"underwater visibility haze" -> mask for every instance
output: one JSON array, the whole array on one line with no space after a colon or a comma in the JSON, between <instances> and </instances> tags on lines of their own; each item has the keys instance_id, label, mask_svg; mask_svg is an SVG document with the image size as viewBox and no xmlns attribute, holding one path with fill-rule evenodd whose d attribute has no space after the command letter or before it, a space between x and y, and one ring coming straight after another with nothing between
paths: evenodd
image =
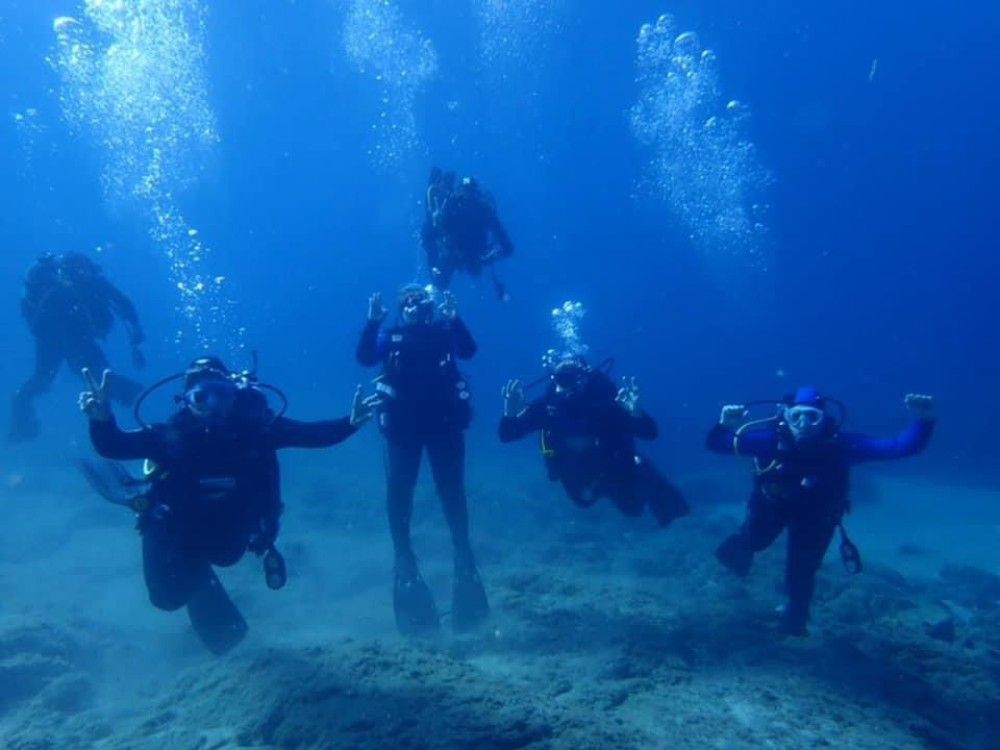
<instances>
[{"instance_id":1,"label":"underwater visibility haze","mask_svg":"<svg viewBox=\"0 0 1000 750\"><path fill-rule=\"evenodd\" d=\"M995 229L1000 8L991 3L589 0L0 0L0 268L4 442L0 464L0 743L5 747L807 748L990 748L1000 746L1000 480Z\"/></svg>"}]
</instances>

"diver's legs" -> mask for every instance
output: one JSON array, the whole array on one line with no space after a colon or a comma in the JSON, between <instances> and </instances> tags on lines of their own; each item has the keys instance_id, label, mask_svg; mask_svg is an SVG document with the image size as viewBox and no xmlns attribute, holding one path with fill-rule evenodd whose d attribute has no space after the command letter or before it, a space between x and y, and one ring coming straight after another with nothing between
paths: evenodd
<instances>
[{"instance_id":1,"label":"diver's legs","mask_svg":"<svg viewBox=\"0 0 1000 750\"><path fill-rule=\"evenodd\" d=\"M411 560L415 557L412 548L410 529L412 516L414 491L418 475L423 443L416 438L409 436L387 435L385 443L385 463L387 479L387 510L390 529L396 560Z\"/></svg>"},{"instance_id":2,"label":"diver's legs","mask_svg":"<svg viewBox=\"0 0 1000 750\"><path fill-rule=\"evenodd\" d=\"M109 367L107 357L96 341L89 339L81 342L67 353L67 362L78 374L83 367L87 367L100 380L102 372ZM131 405L142 391L142 386L137 382L117 372L111 371L108 381L109 393L112 400L127 406Z\"/></svg>"},{"instance_id":3,"label":"diver's legs","mask_svg":"<svg viewBox=\"0 0 1000 750\"><path fill-rule=\"evenodd\" d=\"M49 389L57 374L63 358L62 352L58 343L48 339L36 338L35 362L33 374L22 385L13 396L11 423L8 435L9 442L19 442L34 439L38 433L38 426L32 403L37 396Z\"/></svg>"},{"instance_id":4,"label":"diver's legs","mask_svg":"<svg viewBox=\"0 0 1000 750\"><path fill-rule=\"evenodd\" d=\"M439 626L439 616L431 593L420 573L412 546L410 532L414 492L423 446L421 441L413 436L386 435L385 458L387 477L387 508L395 558L394 570L393 603L397 628L403 635L422 635L435 631Z\"/></svg>"},{"instance_id":5,"label":"diver's legs","mask_svg":"<svg viewBox=\"0 0 1000 750\"><path fill-rule=\"evenodd\" d=\"M229 651L242 641L248 630L247 623L231 600L212 568L206 564L199 583L187 604L187 612L192 626L202 643L215 655L221 655Z\"/></svg>"},{"instance_id":6,"label":"diver's legs","mask_svg":"<svg viewBox=\"0 0 1000 750\"><path fill-rule=\"evenodd\" d=\"M794 635L805 635L809 609L815 586L815 576L822 562L834 534L839 519L828 516L815 514L794 521L788 525L788 542L786 560L786 585L788 597L788 605L784 613L784 624L787 631Z\"/></svg>"},{"instance_id":7,"label":"diver's legs","mask_svg":"<svg viewBox=\"0 0 1000 750\"><path fill-rule=\"evenodd\" d=\"M434 437L428 440L427 447L429 461L437 490L450 531L457 562L472 562L473 557L469 537L467 502L464 484L465 448L464 434L460 431L454 430Z\"/></svg>"},{"instance_id":8,"label":"diver's legs","mask_svg":"<svg viewBox=\"0 0 1000 750\"><path fill-rule=\"evenodd\" d=\"M479 625L490 613L487 598L477 570L469 538L467 501L464 484L465 450L465 440L463 431L455 430L432 437L427 444L429 461L451 535L454 549L454 572L452 615L452 628L460 632L467 631Z\"/></svg>"},{"instance_id":9,"label":"diver's legs","mask_svg":"<svg viewBox=\"0 0 1000 750\"><path fill-rule=\"evenodd\" d=\"M724 541L716 550L716 558L733 573L742 577L748 574L752 564L754 554L768 548L777 538L785 527L786 519L778 506L756 491L748 503L746 519L740 529Z\"/></svg>"},{"instance_id":10,"label":"diver's legs","mask_svg":"<svg viewBox=\"0 0 1000 750\"><path fill-rule=\"evenodd\" d=\"M143 566L144 576L150 600L154 607L168 611L174 611L186 605L196 590L205 580L210 567L207 561L192 551L188 545L183 544L176 534L165 528L161 522L147 516L141 520Z\"/></svg>"}]
</instances>

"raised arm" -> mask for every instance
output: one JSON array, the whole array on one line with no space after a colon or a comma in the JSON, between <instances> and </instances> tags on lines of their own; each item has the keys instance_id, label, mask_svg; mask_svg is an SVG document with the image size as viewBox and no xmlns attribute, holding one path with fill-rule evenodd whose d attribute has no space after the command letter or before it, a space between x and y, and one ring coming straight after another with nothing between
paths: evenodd
<instances>
[{"instance_id":1,"label":"raised arm","mask_svg":"<svg viewBox=\"0 0 1000 750\"><path fill-rule=\"evenodd\" d=\"M121 430L117 424L110 407L108 391L109 370L105 370L99 382L88 368L82 368L82 376L88 388L79 395L79 404L81 411L88 417L90 438L95 450L103 457L115 460L135 460L148 458L159 462L166 453L166 443L162 428L157 427L128 431Z\"/></svg>"},{"instance_id":2,"label":"raised arm","mask_svg":"<svg viewBox=\"0 0 1000 750\"><path fill-rule=\"evenodd\" d=\"M128 330L130 341L136 347L144 341L144 335L133 301L109 281L101 278L101 290L108 298L115 313Z\"/></svg>"},{"instance_id":3,"label":"raised arm","mask_svg":"<svg viewBox=\"0 0 1000 750\"><path fill-rule=\"evenodd\" d=\"M462 320L456 316L449 321L452 337L455 355L461 359L471 359L476 353L478 347L469 330Z\"/></svg>"},{"instance_id":4,"label":"raised arm","mask_svg":"<svg viewBox=\"0 0 1000 750\"><path fill-rule=\"evenodd\" d=\"M775 440L774 428L768 423L747 429L741 429L746 422L748 411L743 405L726 405L722 409L719 420L709 431L706 440L706 448L710 451L726 455L748 456L762 458L774 452Z\"/></svg>"},{"instance_id":5,"label":"raised arm","mask_svg":"<svg viewBox=\"0 0 1000 750\"><path fill-rule=\"evenodd\" d=\"M852 433L842 434L839 439L845 448L848 459L853 463L904 458L918 454L925 449L933 433L934 422L930 420L916 420L898 435L890 437L878 437Z\"/></svg>"},{"instance_id":6,"label":"raised arm","mask_svg":"<svg viewBox=\"0 0 1000 750\"><path fill-rule=\"evenodd\" d=\"M496 242L498 249L497 257L502 258L510 257L514 252L514 246L506 229L494 211L490 211L489 228Z\"/></svg>"},{"instance_id":7,"label":"raised arm","mask_svg":"<svg viewBox=\"0 0 1000 750\"><path fill-rule=\"evenodd\" d=\"M896 436L883 438L852 433L841 434L838 439L845 450L847 459L853 463L903 458L915 455L923 451L929 442L934 430L934 405L933 398L918 394L908 394L903 402L916 418L905 430Z\"/></svg>"},{"instance_id":8,"label":"raised arm","mask_svg":"<svg viewBox=\"0 0 1000 750\"><path fill-rule=\"evenodd\" d=\"M291 447L304 448L320 448L332 446L342 442L357 431L357 427L352 425L350 417L331 420L309 421L301 421L280 417L270 426L268 431L275 449Z\"/></svg>"},{"instance_id":9,"label":"raised arm","mask_svg":"<svg viewBox=\"0 0 1000 750\"><path fill-rule=\"evenodd\" d=\"M157 461L165 454L162 431L157 428L143 428L135 430L122 430L117 424L113 416L106 419L89 419L89 432L91 441L97 453L105 458L115 460L139 460L148 458Z\"/></svg>"},{"instance_id":10,"label":"raised arm","mask_svg":"<svg viewBox=\"0 0 1000 750\"><path fill-rule=\"evenodd\" d=\"M515 414L510 415L506 414L501 418L499 425L499 438L501 442L513 442L544 428L546 408L542 400L531 402L527 407Z\"/></svg>"}]
</instances>

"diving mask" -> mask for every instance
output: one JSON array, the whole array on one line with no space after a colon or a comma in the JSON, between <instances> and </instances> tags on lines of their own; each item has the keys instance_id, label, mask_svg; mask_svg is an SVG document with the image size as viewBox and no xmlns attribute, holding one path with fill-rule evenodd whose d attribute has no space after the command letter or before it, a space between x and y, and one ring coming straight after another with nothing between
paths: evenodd
<instances>
[{"instance_id":1,"label":"diving mask","mask_svg":"<svg viewBox=\"0 0 1000 750\"><path fill-rule=\"evenodd\" d=\"M824 430L827 415L822 409L812 406L802 404L789 407L784 410L783 418L789 429L796 440L807 439L817 436Z\"/></svg>"}]
</instances>

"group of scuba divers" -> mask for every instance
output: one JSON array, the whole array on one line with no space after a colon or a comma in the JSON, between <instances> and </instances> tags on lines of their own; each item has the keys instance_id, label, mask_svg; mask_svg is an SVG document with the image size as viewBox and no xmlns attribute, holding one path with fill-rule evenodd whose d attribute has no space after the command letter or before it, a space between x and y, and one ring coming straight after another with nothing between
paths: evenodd
<instances>
[{"instance_id":1,"label":"group of scuba divers","mask_svg":"<svg viewBox=\"0 0 1000 750\"><path fill-rule=\"evenodd\" d=\"M513 252L513 246L497 215L494 201L472 180L433 170L422 237L434 284L408 284L399 291L396 321L386 326L388 312L379 293L372 295L355 355L360 365L381 368L372 396L357 388L348 415L338 419L305 422L285 417L287 401L278 389L258 381L255 370L233 371L217 356L198 357L183 371L146 388L109 370L98 341L108 334L116 315L128 330L135 366L143 366L143 334L133 305L86 255L44 255L28 273L22 311L38 347L35 372L14 396L10 440L23 442L38 434L31 401L50 385L63 361L82 372L87 388L79 397L94 448L107 462L82 461L83 474L104 497L135 511L141 540L144 577L152 605L165 610L186 609L195 632L210 651L222 655L243 640L248 628L213 569L234 565L249 551L260 557L267 587L280 590L287 580L286 564L277 546L282 505L277 452L284 448L321 448L341 443L374 417L385 442L388 517L394 552L393 606L397 628L405 635L433 634L441 627L441 615L418 567L410 532L415 484L425 450L453 543L454 571L450 625L456 633L477 629L491 612L470 541L465 483L465 432L471 421L471 394L457 362L475 356L478 347L446 288L456 270L475 275ZM790 635L805 635L815 575L838 528L845 563L856 573L862 564L840 521L848 509L849 472L854 463L915 455L927 445L934 427L932 397L912 394L904 400L915 421L895 438L877 438L843 431L844 406L807 386L784 400L725 406L706 439L709 451L754 458L753 487L744 523L716 549L717 560L739 577L748 575L754 556L788 530L782 629ZM641 516L647 509L661 528L690 511L681 493L635 445L657 437L657 422L639 406L639 390L633 378L616 385L606 368L571 353L548 360L543 394L529 402L519 380L505 384L498 439L508 443L539 432L546 470L576 506L586 508L605 497L625 516ZM175 411L166 422L149 424L141 416L142 403L151 391L179 382ZM112 402L133 406L139 429L121 430L111 408ZM135 476L115 461L143 461L143 476ZM763 419L751 419L751 409L768 408ZM507 294L493 275L499 296Z\"/></svg>"}]
</instances>

